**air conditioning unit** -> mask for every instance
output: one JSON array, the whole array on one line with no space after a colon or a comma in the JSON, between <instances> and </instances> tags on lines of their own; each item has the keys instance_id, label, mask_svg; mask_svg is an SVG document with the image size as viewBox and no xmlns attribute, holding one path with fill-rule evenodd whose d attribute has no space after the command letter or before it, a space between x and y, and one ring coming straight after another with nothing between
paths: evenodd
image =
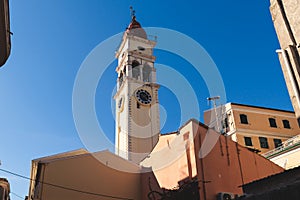
<instances>
[{"instance_id":1,"label":"air conditioning unit","mask_svg":"<svg viewBox=\"0 0 300 200\"><path fill-rule=\"evenodd\" d=\"M225 192L220 192L222 193L218 193L217 198L217 200L234 200L235 198L234 194Z\"/></svg>"}]
</instances>

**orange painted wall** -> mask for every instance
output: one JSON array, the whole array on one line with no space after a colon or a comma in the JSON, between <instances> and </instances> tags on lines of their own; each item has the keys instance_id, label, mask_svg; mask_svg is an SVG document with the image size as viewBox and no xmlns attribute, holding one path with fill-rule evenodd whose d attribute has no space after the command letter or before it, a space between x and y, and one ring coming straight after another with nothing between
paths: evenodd
<instances>
[{"instance_id":1,"label":"orange painted wall","mask_svg":"<svg viewBox=\"0 0 300 200\"><path fill-rule=\"evenodd\" d=\"M191 161L192 173L193 177L197 177L199 182L199 191L201 200L215 200L218 193L223 192L227 192L235 194L243 194L241 185L278 173L285 171L280 167L263 157L234 142L228 137L221 136L210 128L210 138L216 138L214 146L214 139L212 139L207 148L212 148L210 152L202 159L199 159L199 154L200 148L207 134L208 127L194 120L191 120L180 128L177 134L162 136L157 146L163 148L163 143L168 144L165 140L169 140L170 148L168 149L160 155L161 162L177 153L180 156L168 165L153 172L160 187L170 189L178 186L178 182L183 180L189 178L188 161L187 153L185 148L174 148L173 144L180 144L179 146L184 147L187 140L184 140L184 136L187 132L192 137L190 148L194 148L190 150ZM154 163L159 159L154 158L155 155L150 155L149 159L153 158ZM147 176L143 177L147 179Z\"/></svg>"},{"instance_id":2,"label":"orange painted wall","mask_svg":"<svg viewBox=\"0 0 300 200\"><path fill-rule=\"evenodd\" d=\"M200 198L206 200L212 200L216 198L217 193L222 192L229 192L235 194L242 194L242 190L241 185L284 171L282 168L276 165L265 158L257 154L252 152L238 144L234 142L228 137L220 136L215 146L207 156L200 160L196 154L197 170L198 174ZM200 125L195 138L195 152L199 152L201 145L203 142L206 135L207 129ZM210 134L215 134L218 136L216 132L210 132Z\"/></svg>"}]
</instances>

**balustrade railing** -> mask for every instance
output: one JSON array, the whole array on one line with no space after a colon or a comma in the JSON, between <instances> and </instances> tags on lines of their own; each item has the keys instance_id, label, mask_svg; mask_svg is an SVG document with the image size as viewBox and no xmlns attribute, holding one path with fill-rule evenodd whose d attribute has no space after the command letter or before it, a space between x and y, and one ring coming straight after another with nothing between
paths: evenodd
<instances>
[{"instance_id":1,"label":"balustrade railing","mask_svg":"<svg viewBox=\"0 0 300 200\"><path fill-rule=\"evenodd\" d=\"M268 158L278 153L288 149L292 147L300 144L300 135L298 135L294 137L289 139L284 142L278 147L274 149L263 154L262 155L267 158Z\"/></svg>"}]
</instances>

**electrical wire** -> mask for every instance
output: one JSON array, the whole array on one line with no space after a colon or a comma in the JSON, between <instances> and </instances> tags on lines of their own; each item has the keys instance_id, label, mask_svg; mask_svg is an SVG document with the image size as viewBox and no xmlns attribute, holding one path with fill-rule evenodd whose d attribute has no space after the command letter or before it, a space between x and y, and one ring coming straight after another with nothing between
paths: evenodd
<instances>
[{"instance_id":1,"label":"electrical wire","mask_svg":"<svg viewBox=\"0 0 300 200\"><path fill-rule=\"evenodd\" d=\"M10 192L10 193L19 198L23 200L25 199L21 196L11 191Z\"/></svg>"},{"instance_id":2,"label":"electrical wire","mask_svg":"<svg viewBox=\"0 0 300 200\"><path fill-rule=\"evenodd\" d=\"M30 178L13 172L3 169L0 168L0 171L13 175L17 177L19 177L27 180L34 181L38 182L42 184L47 185L58 188L66 190L80 193L90 195L104 197L113 199L126 200L133 200L133 199L121 197L119 197L108 195L97 193L95 193L87 191L80 190L72 188L59 185L54 184L41 181L35 180Z\"/></svg>"}]
</instances>

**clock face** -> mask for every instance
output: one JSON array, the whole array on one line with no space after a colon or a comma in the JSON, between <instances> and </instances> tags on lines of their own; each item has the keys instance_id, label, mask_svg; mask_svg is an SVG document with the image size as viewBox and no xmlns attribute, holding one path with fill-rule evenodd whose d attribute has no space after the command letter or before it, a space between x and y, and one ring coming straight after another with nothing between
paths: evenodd
<instances>
[{"instance_id":1,"label":"clock face","mask_svg":"<svg viewBox=\"0 0 300 200\"><path fill-rule=\"evenodd\" d=\"M139 102L143 104L150 104L152 100L152 98L149 92L143 89L139 89L136 93L136 97Z\"/></svg>"}]
</instances>

